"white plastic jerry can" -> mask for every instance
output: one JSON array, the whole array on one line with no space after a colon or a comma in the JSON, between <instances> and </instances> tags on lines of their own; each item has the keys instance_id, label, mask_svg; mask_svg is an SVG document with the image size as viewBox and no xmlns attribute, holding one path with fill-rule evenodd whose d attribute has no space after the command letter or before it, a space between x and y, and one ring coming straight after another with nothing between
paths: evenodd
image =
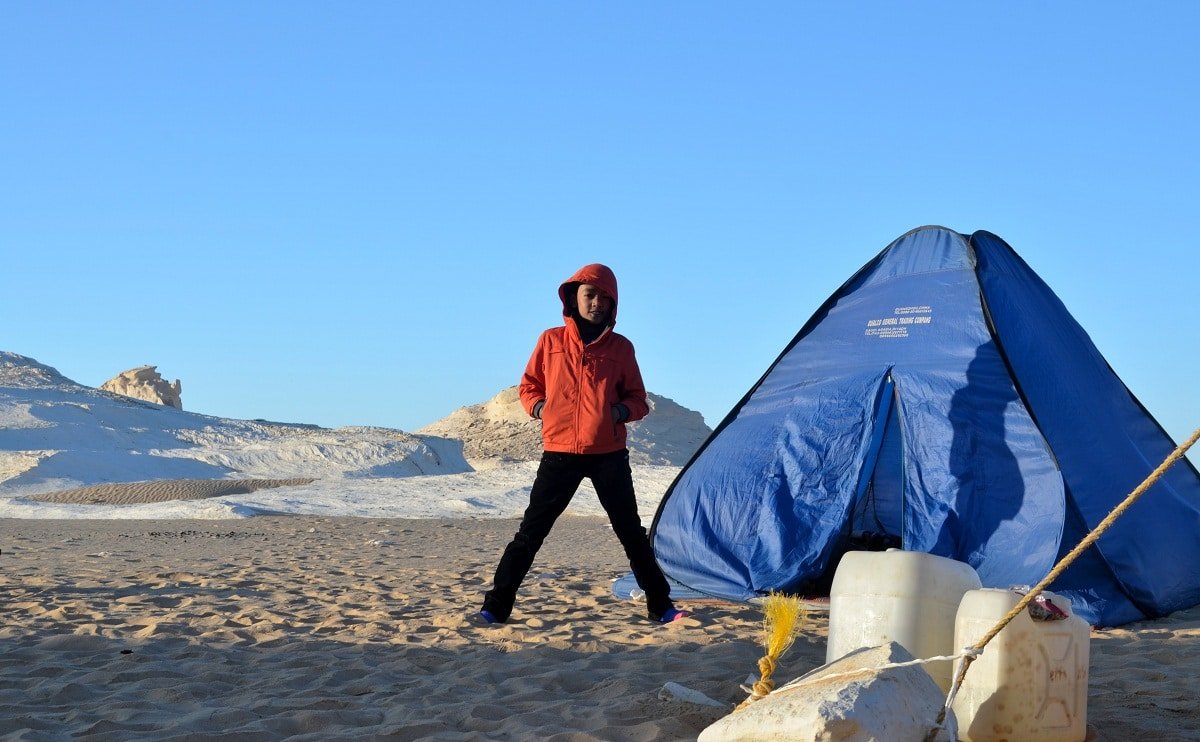
<instances>
[{"instance_id":1,"label":"white plastic jerry can","mask_svg":"<svg viewBox=\"0 0 1200 742\"><path fill-rule=\"evenodd\" d=\"M1072 613L1069 600L1045 591L1042 595L1068 616L1058 620L1035 620L1026 609L991 640L971 665L953 703L961 739L973 742L1082 742L1086 736L1086 707L1088 682L1090 626ZM962 599L955 621L955 647L973 646L1018 603L1022 596L1013 590L981 589L968 592Z\"/></svg>"},{"instance_id":2,"label":"white plastic jerry can","mask_svg":"<svg viewBox=\"0 0 1200 742\"><path fill-rule=\"evenodd\" d=\"M961 599L969 591L979 588L981 583L975 570L963 562L919 552L890 549L882 552L852 551L845 554L837 567L830 591L830 612L826 662L831 662L861 647L875 647L895 640L917 658L954 654L954 623ZM943 691L948 691L951 682L952 662L942 661L923 666Z\"/></svg>"}]
</instances>

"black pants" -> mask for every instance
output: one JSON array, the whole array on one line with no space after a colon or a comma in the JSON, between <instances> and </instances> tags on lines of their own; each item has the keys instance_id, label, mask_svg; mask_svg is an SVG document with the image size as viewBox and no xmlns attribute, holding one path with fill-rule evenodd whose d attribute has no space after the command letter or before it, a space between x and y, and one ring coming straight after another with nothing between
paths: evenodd
<instances>
[{"instance_id":1,"label":"black pants","mask_svg":"<svg viewBox=\"0 0 1200 742\"><path fill-rule=\"evenodd\" d=\"M511 613L519 586L532 565L535 556L556 520L565 510L584 478L590 479L628 558L638 584L646 594L648 614L656 618L672 607L668 584L654 557L646 531L643 527L638 513L627 450L604 454L575 454L544 452L530 496L530 502L516 534L505 550L496 571L492 590L486 592L483 607L501 621L506 621Z\"/></svg>"}]
</instances>

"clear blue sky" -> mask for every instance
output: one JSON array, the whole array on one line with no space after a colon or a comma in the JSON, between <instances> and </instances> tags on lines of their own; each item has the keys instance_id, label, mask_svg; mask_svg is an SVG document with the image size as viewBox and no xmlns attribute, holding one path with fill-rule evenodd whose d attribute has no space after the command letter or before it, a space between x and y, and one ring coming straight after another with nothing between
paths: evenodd
<instances>
[{"instance_id":1,"label":"clear blue sky","mask_svg":"<svg viewBox=\"0 0 1200 742\"><path fill-rule=\"evenodd\" d=\"M539 331L559 321L555 287L582 263L612 265L621 283L620 329L635 342L649 388L719 421L828 295L896 236L924 223L999 233L1055 289L1128 385L1178 440L1200 424L1195 288L1200 259L1200 66L1195 57L1198 3L670 3L7 3L0 7L0 348L34 357L82 383L97 385L121 370L148 363L184 383L184 408L229 417L415 429L516 382Z\"/></svg>"}]
</instances>

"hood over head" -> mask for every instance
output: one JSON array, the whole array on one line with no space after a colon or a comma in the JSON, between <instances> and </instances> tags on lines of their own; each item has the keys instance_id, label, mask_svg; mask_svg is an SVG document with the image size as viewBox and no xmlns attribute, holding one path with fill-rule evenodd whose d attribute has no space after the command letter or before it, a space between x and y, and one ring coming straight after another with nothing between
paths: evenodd
<instances>
[{"instance_id":1,"label":"hood over head","mask_svg":"<svg viewBox=\"0 0 1200 742\"><path fill-rule=\"evenodd\" d=\"M578 284L588 284L595 285L612 299L612 307L609 313L609 325L615 325L618 302L617 281L614 273L610 268L602 264L594 263L582 267L558 288L559 297L562 302L564 316L571 316L572 308L568 297L576 291Z\"/></svg>"}]
</instances>

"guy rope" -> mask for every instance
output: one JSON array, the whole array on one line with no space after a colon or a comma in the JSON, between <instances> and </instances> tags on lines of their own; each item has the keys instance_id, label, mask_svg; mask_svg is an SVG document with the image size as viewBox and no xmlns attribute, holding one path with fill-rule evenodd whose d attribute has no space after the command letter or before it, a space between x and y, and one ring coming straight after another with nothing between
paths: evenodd
<instances>
[{"instance_id":1,"label":"guy rope","mask_svg":"<svg viewBox=\"0 0 1200 742\"><path fill-rule=\"evenodd\" d=\"M1200 427L1186 441L1180 445L1135 489L1095 527L1074 549L1061 559L1041 581L1027 592L1025 596L975 644L964 650L960 666L929 738L933 738L941 727L971 664L989 642L1009 623L1023 612L1076 558L1097 541L1099 537L1173 465L1200 439Z\"/></svg>"}]
</instances>

